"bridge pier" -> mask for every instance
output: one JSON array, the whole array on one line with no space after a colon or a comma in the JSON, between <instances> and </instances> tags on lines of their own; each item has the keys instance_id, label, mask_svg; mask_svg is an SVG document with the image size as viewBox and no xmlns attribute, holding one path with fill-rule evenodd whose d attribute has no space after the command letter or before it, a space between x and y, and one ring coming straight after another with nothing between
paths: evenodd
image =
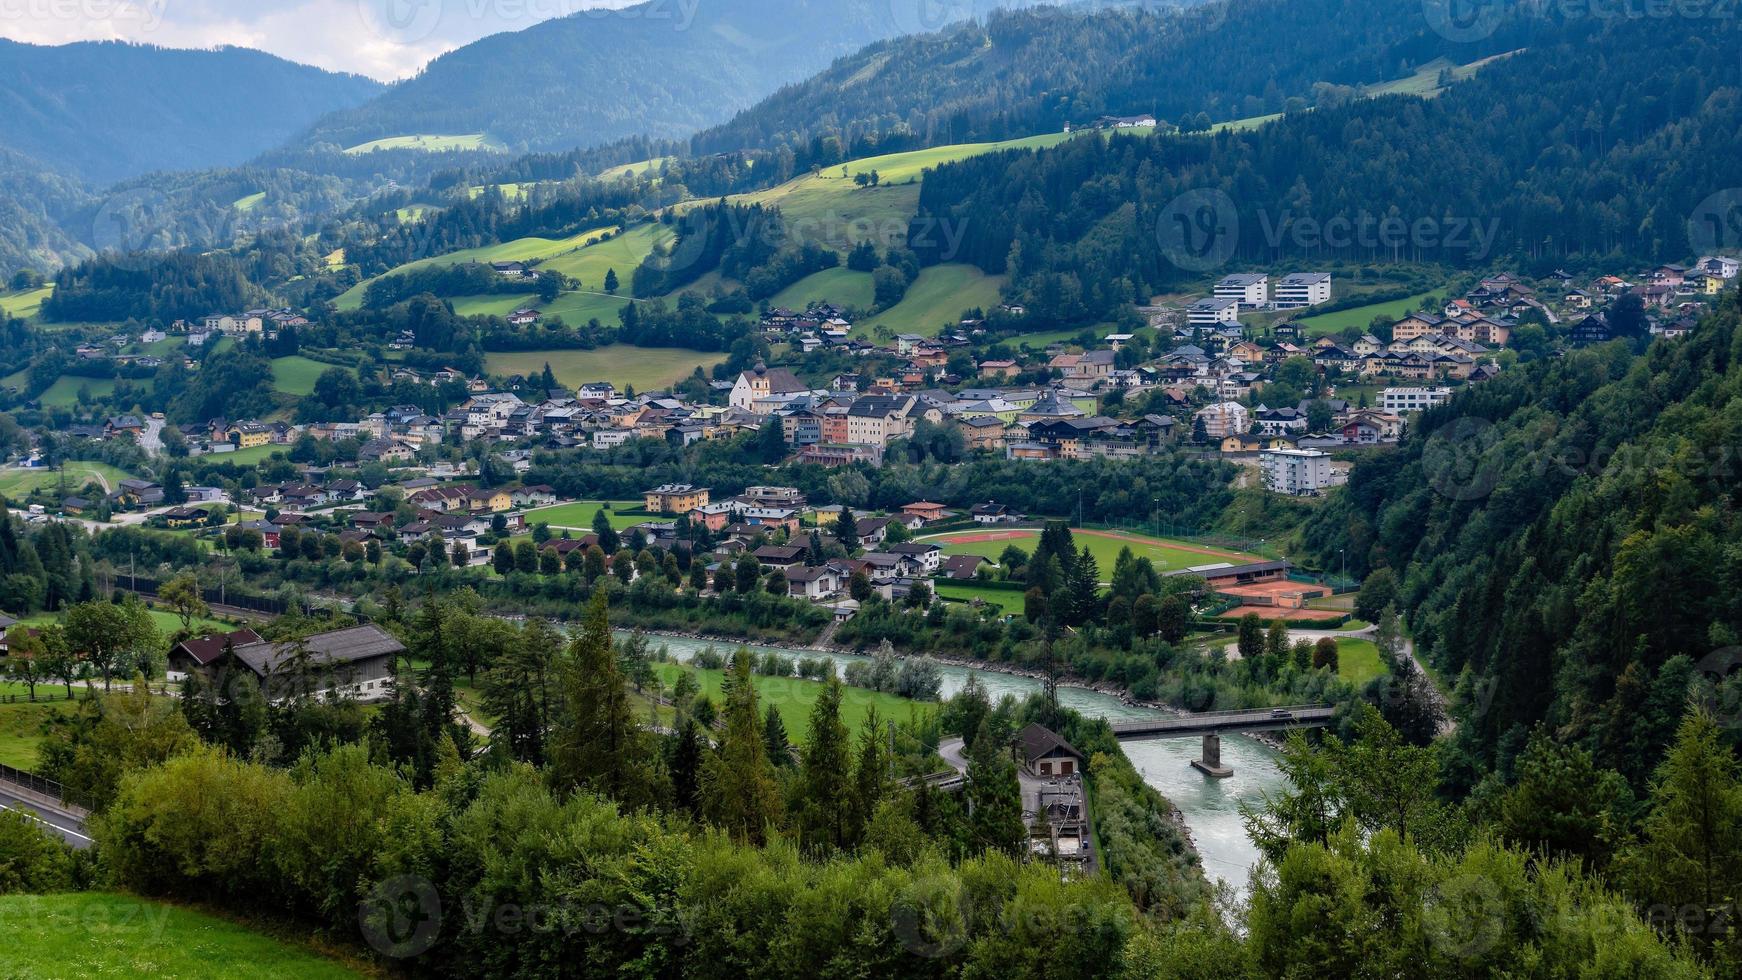
<instances>
[{"instance_id":1,"label":"bridge pier","mask_svg":"<svg viewBox=\"0 0 1742 980\"><path fill-rule=\"evenodd\" d=\"M1220 735L1214 732L1208 732L1202 736L1202 758L1191 762L1192 766L1211 778L1227 778L1232 776L1233 772L1231 768L1222 765L1220 754Z\"/></svg>"}]
</instances>

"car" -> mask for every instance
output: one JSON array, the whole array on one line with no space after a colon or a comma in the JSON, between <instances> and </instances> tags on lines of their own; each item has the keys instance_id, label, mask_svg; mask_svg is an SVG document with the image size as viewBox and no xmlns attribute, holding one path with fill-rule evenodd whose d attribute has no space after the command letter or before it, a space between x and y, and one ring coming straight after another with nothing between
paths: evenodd
<instances>
[{"instance_id":1,"label":"car","mask_svg":"<svg viewBox=\"0 0 1742 980\"><path fill-rule=\"evenodd\" d=\"M1279 708L1271 710L1271 718L1276 719L1291 719L1294 717L1292 712L1286 709Z\"/></svg>"}]
</instances>

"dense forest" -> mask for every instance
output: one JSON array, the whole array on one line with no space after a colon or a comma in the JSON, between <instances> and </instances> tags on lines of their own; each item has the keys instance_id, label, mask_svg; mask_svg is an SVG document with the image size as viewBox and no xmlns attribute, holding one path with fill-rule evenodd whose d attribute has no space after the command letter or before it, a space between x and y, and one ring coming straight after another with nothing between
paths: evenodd
<instances>
[{"instance_id":1,"label":"dense forest","mask_svg":"<svg viewBox=\"0 0 1742 980\"><path fill-rule=\"evenodd\" d=\"M1466 765L1456 774L1469 785L1491 769L1509 773L1530 731L1539 724L1642 787L1674 731L1689 686L1729 681L1730 696L1708 693L1709 704L1734 704L1742 620L1742 524L1735 498L1739 397L1742 391L1742 311L1733 292L1685 343L1660 342L1635 359L1623 341L1538 362L1487 383L1424 415L1400 450L1357 465L1347 487L1306 528L1307 543L1323 559L1347 547L1350 570L1393 580L1424 658L1457 684L1464 707L1456 741Z\"/></svg>"},{"instance_id":2,"label":"dense forest","mask_svg":"<svg viewBox=\"0 0 1742 980\"><path fill-rule=\"evenodd\" d=\"M1742 151L1735 122L1742 97L1734 31L1679 20L1574 23L1561 41L1505 59L1431 100L1396 95L1301 112L1254 131L1201 136L1073 140L1050 150L987 155L940 167L923 182L915 246L926 261L971 261L991 272L1008 272L1030 310L1066 322L1106 319L1117 309L1229 262L1428 261L1477 270L1513 261L1529 272L1674 260L1698 254L1688 221L1708 195L1742 184ZM949 256L918 234L939 220L959 222L966 234ZM1341 220L1353 230L1343 243L1329 233ZM1380 220L1393 221L1393 232L1381 234Z\"/></svg>"},{"instance_id":3,"label":"dense forest","mask_svg":"<svg viewBox=\"0 0 1742 980\"><path fill-rule=\"evenodd\" d=\"M249 49L179 50L111 41L43 46L0 40L0 144L94 182L114 181L152 171L234 166L277 146L326 113L361 103L382 90L380 83L360 76L330 73Z\"/></svg>"},{"instance_id":4,"label":"dense forest","mask_svg":"<svg viewBox=\"0 0 1742 980\"><path fill-rule=\"evenodd\" d=\"M1532 44L1541 20L1512 21L1478 44L1454 43L1430 31L1417 6L1372 0L1235 0L1192 10L1145 4L998 11L940 32L878 42L800 84L788 86L731 121L698 134L691 142L697 154L756 147L785 148L799 156L800 168L913 147L1008 139L1093 123L1099 116L1147 113L1189 128L1199 117L1215 122L1279 112L1318 94L1388 81L1441 56L1462 63Z\"/></svg>"}]
</instances>

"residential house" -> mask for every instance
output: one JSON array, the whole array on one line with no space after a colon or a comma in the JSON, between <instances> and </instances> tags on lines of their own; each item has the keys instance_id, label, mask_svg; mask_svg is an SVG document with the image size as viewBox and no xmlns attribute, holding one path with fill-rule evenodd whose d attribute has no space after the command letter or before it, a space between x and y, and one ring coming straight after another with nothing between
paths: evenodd
<instances>
[{"instance_id":1,"label":"residential house","mask_svg":"<svg viewBox=\"0 0 1742 980\"><path fill-rule=\"evenodd\" d=\"M1233 274L1224 277L1214 285L1213 297L1219 300L1233 299L1241 309L1259 309L1269 302L1269 276L1264 274Z\"/></svg>"},{"instance_id":2,"label":"residential house","mask_svg":"<svg viewBox=\"0 0 1742 980\"><path fill-rule=\"evenodd\" d=\"M1277 282L1274 292L1274 303L1277 309L1294 309L1308 307L1327 302L1331 299L1331 275L1327 273L1309 273L1290 273Z\"/></svg>"},{"instance_id":3,"label":"residential house","mask_svg":"<svg viewBox=\"0 0 1742 980\"><path fill-rule=\"evenodd\" d=\"M711 491L707 488L699 488L686 484L667 484L644 492L644 506L647 511L658 514L683 514L708 505Z\"/></svg>"}]
</instances>

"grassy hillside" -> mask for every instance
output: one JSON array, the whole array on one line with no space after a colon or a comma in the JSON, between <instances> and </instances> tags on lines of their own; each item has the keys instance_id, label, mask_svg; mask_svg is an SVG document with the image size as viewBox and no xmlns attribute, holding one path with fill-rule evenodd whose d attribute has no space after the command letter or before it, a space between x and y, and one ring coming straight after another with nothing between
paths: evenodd
<instances>
[{"instance_id":1,"label":"grassy hillside","mask_svg":"<svg viewBox=\"0 0 1742 980\"><path fill-rule=\"evenodd\" d=\"M203 913L127 896L96 893L79 893L45 896L9 895L0 898L0 920L7 923L5 974L16 977L141 976L204 978L293 978L297 980L335 980L366 975L309 948L276 939Z\"/></svg>"},{"instance_id":2,"label":"grassy hillside","mask_svg":"<svg viewBox=\"0 0 1742 980\"><path fill-rule=\"evenodd\" d=\"M100 484L106 481L110 490L114 490L121 480L135 478L131 474L105 463L85 461L67 461L63 467L68 492L76 494L86 483L94 480ZM0 471L0 495L15 499L29 494L32 490L58 486L62 476L53 470L8 468Z\"/></svg>"},{"instance_id":3,"label":"grassy hillside","mask_svg":"<svg viewBox=\"0 0 1742 980\"><path fill-rule=\"evenodd\" d=\"M415 150L431 152L492 150L497 152L505 148L485 134L477 133L462 135L410 135L378 139L347 148L343 151L349 155L369 153L378 150Z\"/></svg>"},{"instance_id":4,"label":"grassy hillside","mask_svg":"<svg viewBox=\"0 0 1742 980\"><path fill-rule=\"evenodd\" d=\"M553 239L533 236L494 245L462 250L421 259L399 266L384 275L392 275L427 267L456 265L467 262L525 261L540 260L562 255L594 243L615 229L593 229L560 239ZM364 292L371 279L358 284L336 298L334 303L342 310L360 309Z\"/></svg>"},{"instance_id":5,"label":"grassy hillside","mask_svg":"<svg viewBox=\"0 0 1742 980\"><path fill-rule=\"evenodd\" d=\"M598 174L599 179L610 180L624 176L639 175L658 170L672 157L659 157L651 159L609 168Z\"/></svg>"},{"instance_id":6,"label":"grassy hillside","mask_svg":"<svg viewBox=\"0 0 1742 980\"><path fill-rule=\"evenodd\" d=\"M1435 294L1431 293L1422 293L1403 299L1381 302L1301 319L1296 322L1306 328L1308 335L1315 337L1338 332L1349 327L1364 328L1376 317L1383 316L1392 319L1400 318L1417 309L1424 300Z\"/></svg>"},{"instance_id":7,"label":"grassy hillside","mask_svg":"<svg viewBox=\"0 0 1742 980\"><path fill-rule=\"evenodd\" d=\"M607 271L615 269L624 291L628 289L632 273L652 252L655 246L670 241L675 235L669 227L657 222L635 227L604 241L548 258L541 264L540 269L558 272L575 280L586 290L602 290Z\"/></svg>"},{"instance_id":8,"label":"grassy hillside","mask_svg":"<svg viewBox=\"0 0 1742 980\"><path fill-rule=\"evenodd\" d=\"M29 290L0 292L0 311L7 315L22 318L30 318L38 313L43 303L53 293L54 287L52 284Z\"/></svg>"},{"instance_id":9,"label":"grassy hillside","mask_svg":"<svg viewBox=\"0 0 1742 980\"><path fill-rule=\"evenodd\" d=\"M687 377L699 366L705 370L726 359L723 353L708 353L676 348L647 348L618 344L591 350L563 350L492 353L487 356L486 370L493 375L530 374L539 373L547 362L560 383L571 387L594 381L610 381L619 387L633 386L638 392L668 386Z\"/></svg>"},{"instance_id":10,"label":"grassy hillside","mask_svg":"<svg viewBox=\"0 0 1742 980\"><path fill-rule=\"evenodd\" d=\"M848 179L859 173L877 172L881 181L888 183L903 183L920 178L924 170L983 154L1016 149L1036 149L1054 146L1072 138L1075 134L1059 132L999 142L956 144L861 159L846 165ZM841 171L831 167L830 176L839 178Z\"/></svg>"},{"instance_id":11,"label":"grassy hillside","mask_svg":"<svg viewBox=\"0 0 1742 980\"><path fill-rule=\"evenodd\" d=\"M305 396L311 394L320 375L335 366L299 356L272 359L272 370L275 389L280 392L298 396Z\"/></svg>"},{"instance_id":12,"label":"grassy hillside","mask_svg":"<svg viewBox=\"0 0 1742 980\"><path fill-rule=\"evenodd\" d=\"M869 308L873 302L873 278L871 273L855 271L840 267L812 274L770 298L770 305L802 311L814 303L826 302L842 307Z\"/></svg>"},{"instance_id":13,"label":"grassy hillside","mask_svg":"<svg viewBox=\"0 0 1742 980\"><path fill-rule=\"evenodd\" d=\"M973 266L962 264L947 264L923 269L901 302L883 313L855 325L853 333L858 336L876 336L882 327L890 333L912 333L930 336L937 336L945 325L957 325L965 309L991 307L1000 302L1000 291L1007 278L1002 276L990 276Z\"/></svg>"}]
</instances>

